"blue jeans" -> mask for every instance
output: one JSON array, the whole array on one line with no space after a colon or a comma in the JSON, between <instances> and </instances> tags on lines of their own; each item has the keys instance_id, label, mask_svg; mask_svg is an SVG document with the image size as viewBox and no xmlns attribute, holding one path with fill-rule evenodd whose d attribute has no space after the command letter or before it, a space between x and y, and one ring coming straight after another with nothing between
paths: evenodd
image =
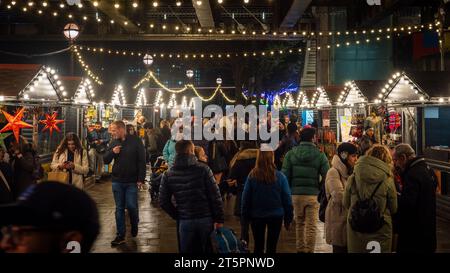
<instances>
[{"instance_id":1,"label":"blue jeans","mask_svg":"<svg viewBox=\"0 0 450 273\"><path fill-rule=\"evenodd\" d=\"M179 220L179 239L180 253L194 253L198 254L211 252L210 241L210 236L213 229L213 222L211 217L206 217L208 218L204 218L185 220Z\"/></svg>"},{"instance_id":2,"label":"blue jeans","mask_svg":"<svg viewBox=\"0 0 450 273\"><path fill-rule=\"evenodd\" d=\"M125 237L126 230L125 217L125 208L127 208L130 217L130 221L131 227L137 229L139 221L138 202L138 192L136 183L121 183L113 181L112 186L113 193L116 206L115 216L116 220L117 236L121 237Z\"/></svg>"}]
</instances>

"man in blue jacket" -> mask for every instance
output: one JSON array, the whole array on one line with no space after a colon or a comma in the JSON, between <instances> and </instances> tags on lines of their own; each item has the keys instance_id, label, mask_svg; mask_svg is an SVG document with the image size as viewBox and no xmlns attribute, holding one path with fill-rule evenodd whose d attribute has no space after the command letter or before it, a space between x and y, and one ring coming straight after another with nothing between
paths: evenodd
<instances>
[{"instance_id":1,"label":"man in blue jacket","mask_svg":"<svg viewBox=\"0 0 450 273\"><path fill-rule=\"evenodd\" d=\"M115 214L117 231L117 237L111 243L113 246L125 243L125 234L126 230L125 221L125 206L130 216L131 228L131 233L132 237L136 237L138 233L139 212L138 211L138 189L141 188L145 178L146 172L145 149L142 142L137 136L127 135L124 121L114 121L111 126L111 133L114 139L104 156L104 160L106 164L110 164L114 160L112 172L112 187L116 208Z\"/></svg>"}]
</instances>

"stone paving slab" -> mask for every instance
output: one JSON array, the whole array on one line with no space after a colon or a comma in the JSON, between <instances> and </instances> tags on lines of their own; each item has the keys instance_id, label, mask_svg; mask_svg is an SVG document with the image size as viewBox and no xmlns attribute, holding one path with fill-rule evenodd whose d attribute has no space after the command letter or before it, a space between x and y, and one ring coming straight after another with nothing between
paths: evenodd
<instances>
[{"instance_id":1,"label":"stone paving slab","mask_svg":"<svg viewBox=\"0 0 450 273\"><path fill-rule=\"evenodd\" d=\"M140 212L139 234L137 238L132 238L129 234L130 228L127 215L127 244L117 247L111 247L110 243L115 237L115 207L111 189L111 183L107 182L103 182L90 188L88 192L98 204L101 221L101 229L100 234L91 252L100 253L136 253L140 252L149 253L177 253L177 247L176 224L170 217L157 207L150 204L150 198L147 191L143 191L139 192L139 206ZM450 222L443 221L442 219L438 219L438 252L450 252ZM278 253L295 253L295 230L293 227L290 231L282 230L278 244ZM225 201L225 225L235 230L236 234L240 233L239 219L233 215L234 197ZM333 250L324 240L324 224L319 221L318 226L319 231L317 235L315 253L329 253ZM250 249L253 249L252 241L254 241L250 233L251 238Z\"/></svg>"}]
</instances>

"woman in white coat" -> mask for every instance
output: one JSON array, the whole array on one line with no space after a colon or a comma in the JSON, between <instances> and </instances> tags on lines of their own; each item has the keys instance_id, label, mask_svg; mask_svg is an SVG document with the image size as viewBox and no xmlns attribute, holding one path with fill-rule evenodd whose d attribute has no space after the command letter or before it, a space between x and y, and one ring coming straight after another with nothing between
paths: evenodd
<instances>
[{"instance_id":1,"label":"woman in white coat","mask_svg":"<svg viewBox=\"0 0 450 273\"><path fill-rule=\"evenodd\" d=\"M87 152L83 148L79 138L76 134L72 133L68 133L64 139L62 140L53 157L51 165L51 169L54 171L64 171L64 170L69 172L69 184L71 184L78 188L83 189L84 187L84 176L88 174L89 170L89 165Z\"/></svg>"},{"instance_id":2,"label":"woman in white coat","mask_svg":"<svg viewBox=\"0 0 450 273\"><path fill-rule=\"evenodd\" d=\"M327 174L325 187L328 203L325 214L325 235L327 243L333 246L333 253L347 253L347 231L346 233L347 217L348 212L343 205L343 198L345 186L348 178L352 172L357 160L357 156L358 150L356 146L350 143L342 143L337 150L337 155L334 155L331 165L332 165Z\"/></svg>"}]
</instances>

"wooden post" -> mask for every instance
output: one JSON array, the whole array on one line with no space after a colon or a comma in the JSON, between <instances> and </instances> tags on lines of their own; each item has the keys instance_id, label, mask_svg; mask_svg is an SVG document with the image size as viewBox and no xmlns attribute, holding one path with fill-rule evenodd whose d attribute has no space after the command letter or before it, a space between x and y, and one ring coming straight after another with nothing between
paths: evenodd
<instances>
[{"instance_id":1,"label":"wooden post","mask_svg":"<svg viewBox=\"0 0 450 273\"><path fill-rule=\"evenodd\" d=\"M33 147L37 152L38 148L38 139L39 141L38 132L38 116L37 114L33 114L33 130L32 139Z\"/></svg>"}]
</instances>

